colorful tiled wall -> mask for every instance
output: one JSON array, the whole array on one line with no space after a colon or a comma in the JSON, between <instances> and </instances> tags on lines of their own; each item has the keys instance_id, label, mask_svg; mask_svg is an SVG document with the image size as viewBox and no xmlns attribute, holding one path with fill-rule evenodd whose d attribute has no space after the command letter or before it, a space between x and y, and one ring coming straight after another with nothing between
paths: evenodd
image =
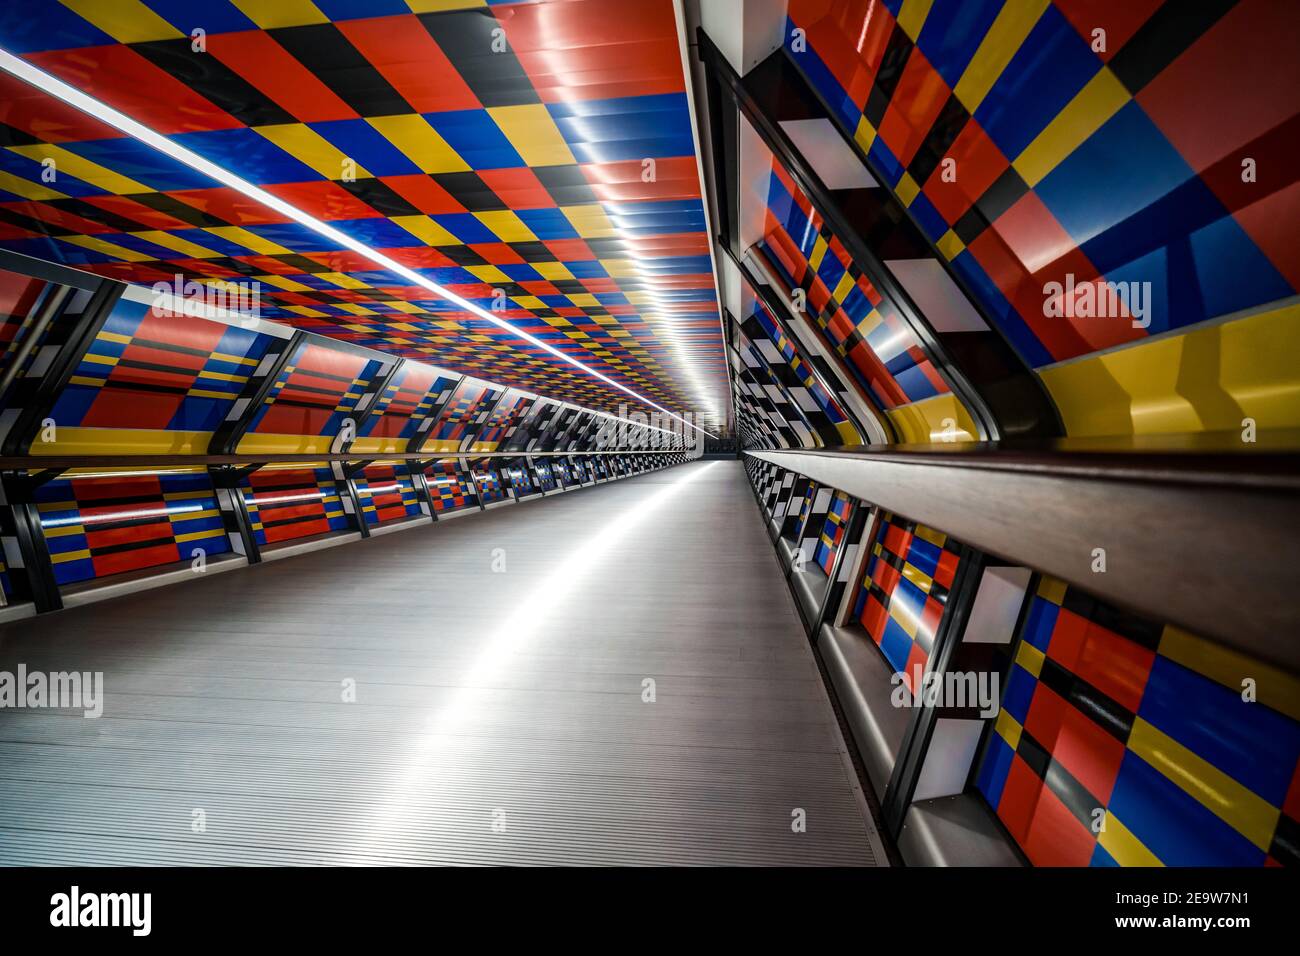
<instances>
[{"instance_id":1,"label":"colorful tiled wall","mask_svg":"<svg viewBox=\"0 0 1300 956\"><path fill-rule=\"evenodd\" d=\"M1203 331L1180 347L1151 337L1282 301L1300 291L1300 252L1283 224L1293 222L1300 170L1286 157L1300 130L1293 6L1282 0L1187 5L1176 0L1105 4L1057 0L844 0L790 0L788 54L865 157L873 174L889 186L1028 366L1040 370L1071 434L1092 435L1237 429L1244 414L1260 418L1262 428L1300 425L1300 386L1293 367L1272 359L1279 342L1300 342L1300 309L1277 307ZM1108 282L1131 298L1100 317L1086 305ZM773 188L779 199L787 187L778 175ZM1095 356L1055 370L1054 363Z\"/></svg>"},{"instance_id":2,"label":"colorful tiled wall","mask_svg":"<svg viewBox=\"0 0 1300 956\"><path fill-rule=\"evenodd\" d=\"M884 511L871 545L871 550L864 576L858 587L853 616L862 624L890 664L913 692L917 667L925 672L940 624L947 609L947 599L960 561L958 545L946 534Z\"/></svg>"},{"instance_id":3,"label":"colorful tiled wall","mask_svg":"<svg viewBox=\"0 0 1300 956\"><path fill-rule=\"evenodd\" d=\"M418 362L406 361L399 367L375 401L375 405L357 431L357 437L349 447L349 451L382 453L406 451L409 443L422 435L421 425L432 416L440 398L457 383L456 377L439 373L436 369Z\"/></svg>"},{"instance_id":4,"label":"colorful tiled wall","mask_svg":"<svg viewBox=\"0 0 1300 956\"><path fill-rule=\"evenodd\" d=\"M347 421L357 422L359 400L384 366L384 360L377 353L337 346L326 339L313 337L298 344L288 362L277 377L260 409L256 411L236 450L240 453L260 452L313 453L327 452Z\"/></svg>"},{"instance_id":5,"label":"colorful tiled wall","mask_svg":"<svg viewBox=\"0 0 1300 956\"><path fill-rule=\"evenodd\" d=\"M475 418L488 410L500 395L500 390L470 379L464 379L457 387L455 391L443 408L437 420L430 430L422 450L433 451L455 451L473 437L476 431Z\"/></svg>"},{"instance_id":6,"label":"colorful tiled wall","mask_svg":"<svg viewBox=\"0 0 1300 956\"><path fill-rule=\"evenodd\" d=\"M472 483L465 472L453 458L432 463L425 471L426 481L435 511L440 513L454 511L468 507L478 508L478 500Z\"/></svg>"},{"instance_id":7,"label":"colorful tiled wall","mask_svg":"<svg viewBox=\"0 0 1300 956\"><path fill-rule=\"evenodd\" d=\"M368 465L354 480L361 511L369 525L419 516L421 512L419 497L405 464L381 464Z\"/></svg>"},{"instance_id":8,"label":"colorful tiled wall","mask_svg":"<svg viewBox=\"0 0 1300 956\"><path fill-rule=\"evenodd\" d=\"M545 460L540 460L534 464L534 471L536 478L537 484L542 492L549 492L557 489L557 479L551 464Z\"/></svg>"},{"instance_id":9,"label":"colorful tiled wall","mask_svg":"<svg viewBox=\"0 0 1300 956\"><path fill-rule=\"evenodd\" d=\"M1123 865L1212 866L1300 865L1300 681L1179 629L1124 612L1051 578L1043 578L1031 601L1022 636L1004 688L1001 712L989 737L976 785L1028 859L1036 865L1105 866Z\"/></svg>"},{"instance_id":10,"label":"colorful tiled wall","mask_svg":"<svg viewBox=\"0 0 1300 956\"><path fill-rule=\"evenodd\" d=\"M473 469L474 478L479 490L482 503L486 506L510 497L509 491L503 483L499 469L490 464L486 465L472 463L467 466Z\"/></svg>"},{"instance_id":11,"label":"colorful tiled wall","mask_svg":"<svg viewBox=\"0 0 1300 956\"><path fill-rule=\"evenodd\" d=\"M785 333L762 303L755 301L751 315L766 338L784 360L794 379L812 400L812 404L820 414L820 418L810 420L822 444L862 444L863 438L849 420L840 404L822 384L801 349ZM797 403L799 408L808 411L807 403Z\"/></svg>"},{"instance_id":12,"label":"colorful tiled wall","mask_svg":"<svg viewBox=\"0 0 1300 956\"><path fill-rule=\"evenodd\" d=\"M330 468L285 468L267 467L253 473L243 483L243 498L252 523L254 537L259 545L267 545L308 536L348 530L351 526Z\"/></svg>"},{"instance_id":13,"label":"colorful tiled wall","mask_svg":"<svg viewBox=\"0 0 1300 956\"><path fill-rule=\"evenodd\" d=\"M836 557L842 545L853 508L851 498L843 491L836 491L832 497L821 533L813 555L814 559L826 574L831 574Z\"/></svg>"},{"instance_id":14,"label":"colorful tiled wall","mask_svg":"<svg viewBox=\"0 0 1300 956\"><path fill-rule=\"evenodd\" d=\"M225 418L272 341L269 335L212 320L155 309L144 303L120 299L77 366L49 415L57 425L55 442L33 442L32 454L206 454L213 433Z\"/></svg>"},{"instance_id":15,"label":"colorful tiled wall","mask_svg":"<svg viewBox=\"0 0 1300 956\"><path fill-rule=\"evenodd\" d=\"M519 424L535 402L535 398L517 393L508 393L499 400L491 413L485 420L469 450L478 451L496 451Z\"/></svg>"},{"instance_id":16,"label":"colorful tiled wall","mask_svg":"<svg viewBox=\"0 0 1300 956\"><path fill-rule=\"evenodd\" d=\"M51 556L56 582L61 585L193 559L197 549L208 557L231 551L212 485L205 470L145 475L126 473L119 476L59 478L41 485L36 492L41 525Z\"/></svg>"}]
</instances>

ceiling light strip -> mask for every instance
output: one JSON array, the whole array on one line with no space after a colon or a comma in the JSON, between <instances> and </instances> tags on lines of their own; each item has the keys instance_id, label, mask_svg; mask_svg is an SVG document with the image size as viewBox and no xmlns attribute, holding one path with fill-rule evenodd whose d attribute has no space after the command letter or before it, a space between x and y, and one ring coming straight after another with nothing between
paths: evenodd
<instances>
[{"instance_id":1,"label":"ceiling light strip","mask_svg":"<svg viewBox=\"0 0 1300 956\"><path fill-rule=\"evenodd\" d=\"M386 269L501 328L647 405L710 437L711 433L551 345L425 277L376 250L165 137L157 132L5 50L0 49L0 69L117 129L158 151L288 217L322 236L367 258Z\"/></svg>"}]
</instances>

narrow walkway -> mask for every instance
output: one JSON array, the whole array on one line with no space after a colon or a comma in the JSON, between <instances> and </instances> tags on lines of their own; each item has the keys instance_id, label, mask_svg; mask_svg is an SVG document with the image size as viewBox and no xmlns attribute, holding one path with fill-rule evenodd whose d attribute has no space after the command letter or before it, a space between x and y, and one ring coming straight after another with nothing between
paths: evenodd
<instances>
[{"instance_id":1,"label":"narrow walkway","mask_svg":"<svg viewBox=\"0 0 1300 956\"><path fill-rule=\"evenodd\" d=\"M0 628L0 671L103 671L105 712L99 720L54 710L0 710L0 863L211 864L884 864L830 705L738 462L697 463L155 590ZM806 833L791 828L796 809L806 813ZM344 681L355 681L355 702L343 702Z\"/></svg>"}]
</instances>

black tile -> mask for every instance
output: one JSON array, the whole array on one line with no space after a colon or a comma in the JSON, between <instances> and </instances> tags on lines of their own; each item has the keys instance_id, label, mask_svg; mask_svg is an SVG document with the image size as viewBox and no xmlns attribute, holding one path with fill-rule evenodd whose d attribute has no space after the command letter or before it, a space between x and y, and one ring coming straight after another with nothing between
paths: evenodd
<instances>
[{"instance_id":1,"label":"black tile","mask_svg":"<svg viewBox=\"0 0 1300 956\"><path fill-rule=\"evenodd\" d=\"M471 90L485 107L538 103L540 98L511 47L508 31L488 9L419 14L420 20ZM500 47L498 31L505 30L505 49L498 52L493 45Z\"/></svg>"},{"instance_id":2,"label":"black tile","mask_svg":"<svg viewBox=\"0 0 1300 956\"><path fill-rule=\"evenodd\" d=\"M193 51L191 38L132 43L129 47L166 73L182 82L217 106L250 127L294 123L298 120L209 53Z\"/></svg>"},{"instance_id":3,"label":"black tile","mask_svg":"<svg viewBox=\"0 0 1300 956\"><path fill-rule=\"evenodd\" d=\"M325 23L274 29L265 31L362 117L408 114L415 111L372 64L352 45L333 23Z\"/></svg>"}]
</instances>

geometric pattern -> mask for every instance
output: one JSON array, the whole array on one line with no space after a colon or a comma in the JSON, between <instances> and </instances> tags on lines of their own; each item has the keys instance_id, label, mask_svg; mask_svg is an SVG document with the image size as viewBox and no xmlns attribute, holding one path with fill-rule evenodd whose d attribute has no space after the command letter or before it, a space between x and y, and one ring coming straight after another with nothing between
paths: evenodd
<instances>
[{"instance_id":1,"label":"geometric pattern","mask_svg":"<svg viewBox=\"0 0 1300 956\"><path fill-rule=\"evenodd\" d=\"M892 189L1029 366L1036 368L1294 295L1300 288L1300 252L1283 223L1293 221L1298 169L1288 158L1300 128L1293 83L1292 57L1293 11L1283 2L1189 5L1149 0L1128 4L1051 3L872 0L790 0L788 31L800 27L807 49L788 54L869 162L871 172ZM1135 327L1128 318L1046 317L1044 285L1065 281L1072 274L1077 295L1099 282L1150 282L1148 328ZM1255 160L1254 178L1242 174L1245 159Z\"/></svg>"},{"instance_id":2,"label":"geometric pattern","mask_svg":"<svg viewBox=\"0 0 1300 956\"><path fill-rule=\"evenodd\" d=\"M958 545L944 534L928 527L884 512L858 592L853 615L863 626L907 687L915 694L919 690L914 684L918 669L923 675L947 605L947 600L959 562Z\"/></svg>"},{"instance_id":3,"label":"geometric pattern","mask_svg":"<svg viewBox=\"0 0 1300 956\"><path fill-rule=\"evenodd\" d=\"M714 398L725 396L725 361L676 24L670 0L624 0L615 19L597 1L496 4L489 8L414 12L430 4L208 0L199 12L168 0L97 3L11 0L0 11L0 46L473 302L646 397L675 410L693 406L688 362ZM143 285L185 279L258 281L266 319L606 411L615 409L625 394L335 243L5 75L0 82L0 247ZM44 159L55 160L56 180L43 180ZM207 30L199 51L190 36L196 24Z\"/></svg>"},{"instance_id":4,"label":"geometric pattern","mask_svg":"<svg viewBox=\"0 0 1300 956\"><path fill-rule=\"evenodd\" d=\"M330 467L288 467L265 466L247 477L243 483L243 495L256 542L263 546L287 540L348 529L349 523Z\"/></svg>"},{"instance_id":5,"label":"geometric pattern","mask_svg":"<svg viewBox=\"0 0 1300 956\"><path fill-rule=\"evenodd\" d=\"M1101 866L1132 865L1219 866L1300 865L1300 687L1295 678L1173 627L1129 614L1045 576L1034 595L976 784L1023 852L1036 865ZM1253 678L1259 699L1246 700L1244 679Z\"/></svg>"},{"instance_id":6,"label":"geometric pattern","mask_svg":"<svg viewBox=\"0 0 1300 956\"><path fill-rule=\"evenodd\" d=\"M523 419L536 400L516 393L504 396L497 404L483 424L470 450L477 451L494 451L513 434L514 430Z\"/></svg>"},{"instance_id":7,"label":"geometric pattern","mask_svg":"<svg viewBox=\"0 0 1300 956\"><path fill-rule=\"evenodd\" d=\"M143 303L119 299L104 325L83 356L49 415L57 423L56 440L42 450L64 454L160 452L165 453L206 453L212 434L226 417L273 340L269 335L185 314L168 315Z\"/></svg>"},{"instance_id":8,"label":"geometric pattern","mask_svg":"<svg viewBox=\"0 0 1300 956\"><path fill-rule=\"evenodd\" d=\"M341 346L326 339L303 340L277 377L262 405L254 414L236 452L297 452L328 451L333 439L350 419L355 425L358 402L383 368L381 357L374 353Z\"/></svg>"},{"instance_id":9,"label":"geometric pattern","mask_svg":"<svg viewBox=\"0 0 1300 956\"><path fill-rule=\"evenodd\" d=\"M0 270L0 375L4 375L18 347L22 344L19 336L22 332L24 319L28 316L46 286L44 281L6 271Z\"/></svg>"},{"instance_id":10,"label":"geometric pattern","mask_svg":"<svg viewBox=\"0 0 1300 956\"><path fill-rule=\"evenodd\" d=\"M357 429L357 439L349 446L348 451L406 451L408 442L415 438L443 395L455 384L455 379L438 373L432 368L421 363L407 361L400 366L377 399L366 418Z\"/></svg>"},{"instance_id":11,"label":"geometric pattern","mask_svg":"<svg viewBox=\"0 0 1300 956\"><path fill-rule=\"evenodd\" d=\"M361 510L368 524L379 524L386 521L413 517L421 515L419 498L410 475L405 465L375 464L364 467L363 471L355 477L355 487Z\"/></svg>"},{"instance_id":12,"label":"geometric pattern","mask_svg":"<svg viewBox=\"0 0 1300 956\"><path fill-rule=\"evenodd\" d=\"M420 450L437 451L455 451L460 449L464 439L475 434L472 426L486 417L503 393L500 389L467 379L461 383L442 409L437 420L429 430L428 437Z\"/></svg>"},{"instance_id":13,"label":"geometric pattern","mask_svg":"<svg viewBox=\"0 0 1300 956\"><path fill-rule=\"evenodd\" d=\"M866 395L886 410L951 391L899 314L897 306L868 280L778 159L774 155L767 199L764 236L758 243L768 263L791 288L803 288L813 324L830 348L843 357Z\"/></svg>"},{"instance_id":14,"label":"geometric pattern","mask_svg":"<svg viewBox=\"0 0 1300 956\"><path fill-rule=\"evenodd\" d=\"M849 496L841 491L836 491L832 498L824 526L813 556L817 564L829 575L832 571L835 559L841 545L853 507Z\"/></svg>"},{"instance_id":15,"label":"geometric pattern","mask_svg":"<svg viewBox=\"0 0 1300 956\"><path fill-rule=\"evenodd\" d=\"M114 477L60 478L45 483L36 490L36 500L57 583L63 585L98 577L191 559L196 548L208 556L229 552L230 546L212 485L205 471L200 471Z\"/></svg>"},{"instance_id":16,"label":"geometric pattern","mask_svg":"<svg viewBox=\"0 0 1300 956\"><path fill-rule=\"evenodd\" d=\"M742 326L772 374L778 381L824 445L861 444L862 438L850 422L840 405L818 379L806 358L761 302L755 301L750 317Z\"/></svg>"},{"instance_id":17,"label":"geometric pattern","mask_svg":"<svg viewBox=\"0 0 1300 956\"><path fill-rule=\"evenodd\" d=\"M453 511L466 507L478 507L478 501L471 484L463 477L456 460L450 459L432 463L426 468L425 475L435 512L440 513Z\"/></svg>"},{"instance_id":18,"label":"geometric pattern","mask_svg":"<svg viewBox=\"0 0 1300 956\"><path fill-rule=\"evenodd\" d=\"M482 504L487 505L504 500L510 496L508 490L503 486L499 471L489 459L480 463L468 462L466 466L471 470L478 488Z\"/></svg>"}]
</instances>

